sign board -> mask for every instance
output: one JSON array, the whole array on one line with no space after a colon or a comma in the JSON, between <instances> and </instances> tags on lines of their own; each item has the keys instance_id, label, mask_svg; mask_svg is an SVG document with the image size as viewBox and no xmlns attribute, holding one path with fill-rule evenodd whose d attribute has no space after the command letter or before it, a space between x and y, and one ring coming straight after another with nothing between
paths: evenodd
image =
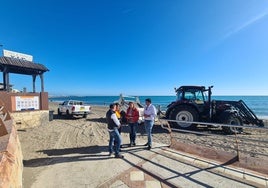
<instances>
[{"instance_id":1,"label":"sign board","mask_svg":"<svg viewBox=\"0 0 268 188\"><path fill-rule=\"evenodd\" d=\"M39 110L39 97L37 96L15 96L15 99L16 111L33 110Z\"/></svg>"},{"instance_id":2,"label":"sign board","mask_svg":"<svg viewBox=\"0 0 268 188\"><path fill-rule=\"evenodd\" d=\"M33 56L31 55L21 53L7 50L3 50L3 56L8 57L15 58L28 61L33 61Z\"/></svg>"}]
</instances>

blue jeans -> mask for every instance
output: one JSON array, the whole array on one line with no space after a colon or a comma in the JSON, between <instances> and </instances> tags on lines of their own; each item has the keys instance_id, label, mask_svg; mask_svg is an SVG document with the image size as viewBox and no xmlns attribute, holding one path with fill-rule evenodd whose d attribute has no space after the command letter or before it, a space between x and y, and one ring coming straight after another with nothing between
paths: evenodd
<instances>
[{"instance_id":1,"label":"blue jeans","mask_svg":"<svg viewBox=\"0 0 268 188\"><path fill-rule=\"evenodd\" d=\"M136 134L137 128L138 123L129 123L130 129L129 138L130 136L130 144L133 143L135 143L136 138Z\"/></svg>"},{"instance_id":2,"label":"blue jeans","mask_svg":"<svg viewBox=\"0 0 268 188\"><path fill-rule=\"evenodd\" d=\"M152 120L145 120L144 122L146 133L148 137L148 146L152 146L152 130L154 123L154 121Z\"/></svg>"},{"instance_id":3,"label":"blue jeans","mask_svg":"<svg viewBox=\"0 0 268 188\"><path fill-rule=\"evenodd\" d=\"M109 131L110 138L109 143L109 152L112 153L113 151L113 146L114 140L116 144L115 145L115 153L116 155L119 154L120 147L121 143L121 137L119 133L118 129L114 129L113 131Z\"/></svg>"}]
</instances>

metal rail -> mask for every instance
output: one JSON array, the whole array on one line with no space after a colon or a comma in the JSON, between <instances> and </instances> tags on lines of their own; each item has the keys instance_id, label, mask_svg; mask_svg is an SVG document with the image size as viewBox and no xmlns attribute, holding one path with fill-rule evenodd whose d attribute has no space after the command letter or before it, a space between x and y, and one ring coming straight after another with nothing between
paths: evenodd
<instances>
[{"instance_id":1,"label":"metal rail","mask_svg":"<svg viewBox=\"0 0 268 188\"><path fill-rule=\"evenodd\" d=\"M167 119L162 119L167 121L170 122L186 123L193 124L204 125L208 125L216 127L221 127L219 126L226 127L231 127L244 128L255 129L266 130L264 129L268 130L268 126L267 128L265 127L257 127L257 125L247 126L236 125L224 124L217 123L203 122L202 122L186 121L188 122L184 121L182 121Z\"/></svg>"},{"instance_id":2,"label":"metal rail","mask_svg":"<svg viewBox=\"0 0 268 188\"><path fill-rule=\"evenodd\" d=\"M248 153L256 155L261 155L267 157L268 157L268 154L264 153L257 152L251 151L247 151L242 147L245 145L250 146L248 145L258 148L267 148L268 146L268 140L262 140L258 139L246 138L239 136L239 134L229 135L223 135L210 133L206 132L207 133L190 130L189 130L174 128L170 127L170 126L168 122L170 122L186 123L185 121L181 121L166 119L161 119L159 114L158 119L158 120L162 128L168 130L170 134L170 143L173 136L174 139L174 136L170 133L175 132L180 132L194 134L208 136L213 136L212 138L206 137L206 139L220 140L224 141L223 138L225 139L227 138L230 142L232 141L228 139L232 139L235 141L231 143L233 143L234 147L229 147L217 144L213 144L209 143L210 147L211 146L219 147L229 149L236 151L238 158L237 158L239 162L239 159L240 153ZM187 121L187 123L191 123L192 124L193 123L199 125L208 125L216 127L236 127L241 128L241 126L232 125L215 123L205 122L193 122ZM247 126L242 126L243 128L259 130L268 132L268 128L267 127ZM176 137L176 138L184 140L188 140L182 138ZM258 143L266 144L267 144L267 145L261 145ZM163 121L166 121L167 123L165 125ZM247 142L254 142L252 143L245 143ZM217 137L214 136L216 135Z\"/></svg>"}]
</instances>

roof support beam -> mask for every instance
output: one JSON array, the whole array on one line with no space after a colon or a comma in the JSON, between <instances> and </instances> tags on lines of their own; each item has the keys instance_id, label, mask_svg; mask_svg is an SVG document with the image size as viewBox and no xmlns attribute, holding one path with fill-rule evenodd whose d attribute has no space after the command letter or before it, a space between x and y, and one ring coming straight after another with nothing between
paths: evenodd
<instances>
[{"instance_id":1,"label":"roof support beam","mask_svg":"<svg viewBox=\"0 0 268 188\"><path fill-rule=\"evenodd\" d=\"M35 94L36 90L35 84L36 80L36 75L32 75L33 83L33 91Z\"/></svg>"},{"instance_id":2,"label":"roof support beam","mask_svg":"<svg viewBox=\"0 0 268 188\"><path fill-rule=\"evenodd\" d=\"M10 91L9 78L9 74L8 69L5 65L3 72L3 90L8 91Z\"/></svg>"},{"instance_id":3,"label":"roof support beam","mask_svg":"<svg viewBox=\"0 0 268 188\"><path fill-rule=\"evenodd\" d=\"M41 75L40 73L41 85L41 92L44 92L44 77L43 72Z\"/></svg>"}]
</instances>

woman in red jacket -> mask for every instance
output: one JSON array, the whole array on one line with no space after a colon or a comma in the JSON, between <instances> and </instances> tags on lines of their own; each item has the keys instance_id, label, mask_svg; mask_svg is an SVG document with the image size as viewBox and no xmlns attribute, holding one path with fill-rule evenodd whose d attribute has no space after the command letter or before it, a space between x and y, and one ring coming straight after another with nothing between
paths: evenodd
<instances>
[{"instance_id":1,"label":"woman in red jacket","mask_svg":"<svg viewBox=\"0 0 268 188\"><path fill-rule=\"evenodd\" d=\"M128 123L130 127L130 135L129 133L130 138L130 142L129 146L135 146L136 144L135 142L136 138L136 134L137 128L139 117L139 112L137 108L135 107L133 102L129 102L129 106L126 113L126 118Z\"/></svg>"}]
</instances>

